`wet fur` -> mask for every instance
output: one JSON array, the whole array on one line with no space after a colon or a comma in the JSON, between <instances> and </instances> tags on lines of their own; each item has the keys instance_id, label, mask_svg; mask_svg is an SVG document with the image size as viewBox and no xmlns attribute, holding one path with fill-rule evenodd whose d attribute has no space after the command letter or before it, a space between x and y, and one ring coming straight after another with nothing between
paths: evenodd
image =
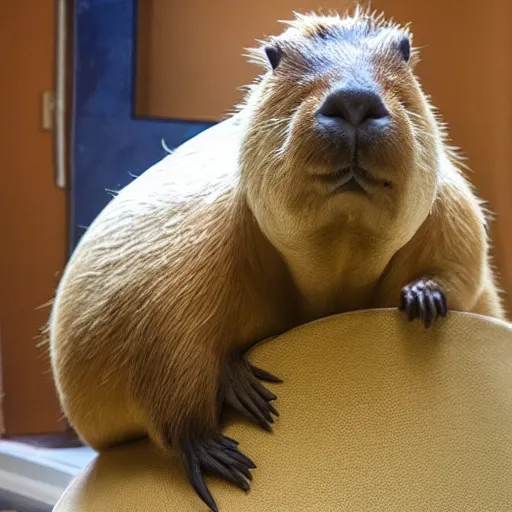
<instances>
[{"instance_id":1,"label":"wet fur","mask_svg":"<svg viewBox=\"0 0 512 512\"><path fill-rule=\"evenodd\" d=\"M98 450L131 438L147 435L166 450L186 432L213 435L218 428L220 381L224 361L232 351L240 351L268 336L279 334L298 324L334 313L371 307L397 307L402 286L425 275L437 281L446 292L450 309L478 313L500 318L504 316L490 263L484 211L445 141L445 135L415 77L385 46L402 29L359 10L352 19L299 16L284 35L269 43L283 45L286 56L281 71L271 72L260 48L251 57L267 68L235 116L194 138L121 191L90 226L68 264L57 293L50 324L50 342L53 370L63 409L79 436ZM387 39L366 50L397 125L393 151L383 142L373 164L384 177L392 170L393 188L389 194L376 195L374 202L351 198L326 200L304 168L325 172L331 164L329 144L317 141L311 131L311 115L336 79L336 69L323 63L321 43L342 33L356 41L385 27ZM300 55L310 56L309 66ZM328 52L338 52L334 43Z\"/></svg>"}]
</instances>

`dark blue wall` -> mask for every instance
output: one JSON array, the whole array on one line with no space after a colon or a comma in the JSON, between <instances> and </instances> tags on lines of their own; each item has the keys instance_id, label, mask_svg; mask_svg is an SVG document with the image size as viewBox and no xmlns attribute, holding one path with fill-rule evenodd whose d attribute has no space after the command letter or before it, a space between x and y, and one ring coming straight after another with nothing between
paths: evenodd
<instances>
[{"instance_id":1,"label":"dark blue wall","mask_svg":"<svg viewBox=\"0 0 512 512\"><path fill-rule=\"evenodd\" d=\"M75 246L83 232L111 198L110 190L118 190L130 182L133 175L138 175L166 155L161 142L163 138L170 149L174 148L213 124L171 120L141 119L134 115L135 104L136 42L137 0L76 0L74 55L75 60L71 195L70 221L71 239L71 249Z\"/></svg>"}]
</instances>

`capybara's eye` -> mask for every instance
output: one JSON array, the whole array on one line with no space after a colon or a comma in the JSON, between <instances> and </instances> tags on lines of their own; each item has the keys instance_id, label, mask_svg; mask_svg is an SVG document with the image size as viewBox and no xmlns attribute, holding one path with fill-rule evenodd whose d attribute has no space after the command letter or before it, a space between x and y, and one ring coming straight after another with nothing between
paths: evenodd
<instances>
[{"instance_id":1,"label":"capybara's eye","mask_svg":"<svg viewBox=\"0 0 512 512\"><path fill-rule=\"evenodd\" d=\"M410 45L410 41L408 37L403 37L399 44L399 50L405 62L408 62L410 58L411 49Z\"/></svg>"},{"instance_id":2,"label":"capybara's eye","mask_svg":"<svg viewBox=\"0 0 512 512\"><path fill-rule=\"evenodd\" d=\"M273 70L275 70L279 64L281 60L282 56L282 51L279 47L275 46L268 46L265 48L265 52L268 60Z\"/></svg>"}]
</instances>

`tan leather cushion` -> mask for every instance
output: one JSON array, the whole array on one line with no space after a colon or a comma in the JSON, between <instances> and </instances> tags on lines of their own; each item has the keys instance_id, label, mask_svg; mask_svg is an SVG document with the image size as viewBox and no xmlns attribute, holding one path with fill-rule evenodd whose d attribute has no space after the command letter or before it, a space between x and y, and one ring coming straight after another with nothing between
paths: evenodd
<instances>
[{"instance_id":1,"label":"tan leather cushion","mask_svg":"<svg viewBox=\"0 0 512 512\"><path fill-rule=\"evenodd\" d=\"M417 323L409 324L395 311L370 311L341 315L306 325L254 348L251 360L285 379L284 384L270 386L279 396L277 403L281 415L271 435L235 418L226 432L240 441L241 448L257 463L253 486L248 495L211 477L207 480L221 511L271 512L296 511L396 512L512 511L512 326L474 315L454 314L427 332ZM99 457L70 487L54 510L61 512L159 512L207 510L186 481L176 458L163 457L145 442L119 447Z\"/></svg>"}]
</instances>

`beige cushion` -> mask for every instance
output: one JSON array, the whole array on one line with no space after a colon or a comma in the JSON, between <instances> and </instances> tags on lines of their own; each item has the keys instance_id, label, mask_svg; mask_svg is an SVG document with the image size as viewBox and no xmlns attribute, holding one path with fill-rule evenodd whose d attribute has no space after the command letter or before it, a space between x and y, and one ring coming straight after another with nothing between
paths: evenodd
<instances>
[{"instance_id":1,"label":"beige cushion","mask_svg":"<svg viewBox=\"0 0 512 512\"><path fill-rule=\"evenodd\" d=\"M231 420L226 433L240 441L240 448L257 463L252 489L247 494L214 478L207 479L221 512L307 511L394 512L512 511L512 326L474 315L452 313L428 332L417 322L410 324L396 311L370 311L346 314L306 325L254 348L250 360L285 379L285 383L269 387L278 394L277 404L281 415L271 435L237 418ZM75 480L54 510L60 512L138 512L207 511L188 484L176 457L163 456L145 442L122 446L102 455Z\"/></svg>"}]
</instances>

